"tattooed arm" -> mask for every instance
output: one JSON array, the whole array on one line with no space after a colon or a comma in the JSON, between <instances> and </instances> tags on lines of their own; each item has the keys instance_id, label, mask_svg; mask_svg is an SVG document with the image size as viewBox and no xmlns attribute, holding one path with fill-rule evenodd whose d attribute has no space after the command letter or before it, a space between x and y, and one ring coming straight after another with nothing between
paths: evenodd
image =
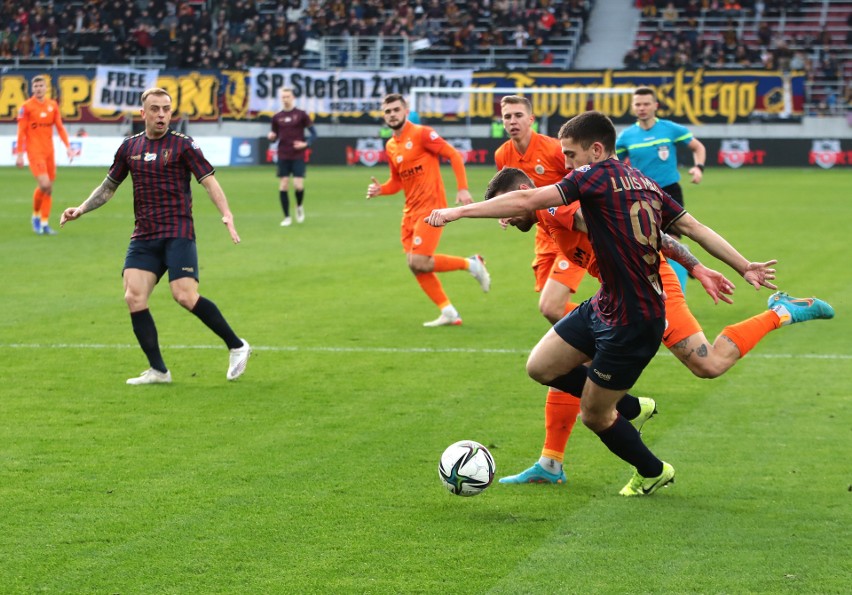
<instances>
[{"instance_id":1,"label":"tattooed arm","mask_svg":"<svg viewBox=\"0 0 852 595\"><path fill-rule=\"evenodd\" d=\"M686 268L692 276L700 282L705 290L716 304L720 299L730 304L732 301L728 296L732 294L735 288L734 284L717 271L707 268L691 253L688 247L667 234L663 233L661 239L661 252L667 259L677 262Z\"/></svg>"},{"instance_id":2,"label":"tattooed arm","mask_svg":"<svg viewBox=\"0 0 852 595\"><path fill-rule=\"evenodd\" d=\"M91 194L80 206L68 208L62 213L60 221L60 227L64 226L65 222L77 219L84 214L100 207L107 202L113 197L118 186L119 185L107 177Z\"/></svg>"}]
</instances>

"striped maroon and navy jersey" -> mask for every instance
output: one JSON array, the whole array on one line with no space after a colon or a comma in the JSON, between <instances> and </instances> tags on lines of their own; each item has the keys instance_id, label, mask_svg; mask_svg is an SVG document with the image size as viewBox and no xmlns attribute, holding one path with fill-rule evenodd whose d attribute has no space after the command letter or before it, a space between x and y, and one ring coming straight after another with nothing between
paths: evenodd
<instances>
[{"instance_id":1,"label":"striped maroon and navy jersey","mask_svg":"<svg viewBox=\"0 0 852 595\"><path fill-rule=\"evenodd\" d=\"M277 135L278 145L278 160L305 159L306 149L296 149L293 145L295 141L306 141L305 130L313 126L313 121L305 111L295 108L288 111L280 111L274 115L271 124L271 131Z\"/></svg>"},{"instance_id":2,"label":"striped maroon and navy jersey","mask_svg":"<svg viewBox=\"0 0 852 595\"><path fill-rule=\"evenodd\" d=\"M665 314L659 271L660 230L664 231L685 213L683 207L679 205L653 181L637 170L614 158L576 169L556 185L566 205L579 200L600 272L601 286L592 303L600 319L611 326L624 326L636 321L663 318Z\"/></svg>"},{"instance_id":3,"label":"striped maroon and navy jersey","mask_svg":"<svg viewBox=\"0 0 852 595\"><path fill-rule=\"evenodd\" d=\"M113 164L107 176L118 185L131 173L133 184L135 223L132 239L146 240L168 238L180 238L195 239L194 225L192 215L191 174L200 182L215 171L193 139L170 129L165 135L157 139L148 139L144 132L127 138L116 152Z\"/></svg>"}]
</instances>

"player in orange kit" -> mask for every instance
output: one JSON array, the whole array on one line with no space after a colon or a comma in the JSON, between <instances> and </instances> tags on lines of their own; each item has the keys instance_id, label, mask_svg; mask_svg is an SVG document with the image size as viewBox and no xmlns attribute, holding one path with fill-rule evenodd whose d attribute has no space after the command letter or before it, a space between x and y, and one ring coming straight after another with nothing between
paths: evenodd
<instances>
[{"instance_id":1,"label":"player in orange kit","mask_svg":"<svg viewBox=\"0 0 852 595\"><path fill-rule=\"evenodd\" d=\"M32 225L34 233L46 235L55 235L55 231L49 226L49 217L52 204L53 183L56 177L56 168L52 136L54 125L66 149L69 162L74 158L68 136L61 119L57 102L51 99L46 99L47 87L47 80L45 76L39 75L33 78L31 83L32 95L21 107L18 114L18 125L16 166L20 168L24 167L24 151L26 151L30 169L38 184L33 196L33 206Z\"/></svg>"},{"instance_id":2,"label":"player in orange kit","mask_svg":"<svg viewBox=\"0 0 852 595\"><path fill-rule=\"evenodd\" d=\"M443 229L429 226L423 219L434 209L448 206L440 169L440 157L450 161L457 183L456 204L470 204L472 200L468 189L463 159L460 153L429 127L414 124L407 119L409 111L404 97L399 94L389 94L383 100L382 105L384 121L394 131L386 146L391 178L382 185L373 177L367 191L367 199L382 195L396 194L402 188L405 198L401 231L401 239L409 267L424 292L441 311L437 319L424 323L426 327L462 325L462 318L445 293L436 273L460 270L468 270L486 293L490 288L490 276L480 255L464 257L435 254Z\"/></svg>"},{"instance_id":3,"label":"player in orange kit","mask_svg":"<svg viewBox=\"0 0 852 595\"><path fill-rule=\"evenodd\" d=\"M501 98L501 114L503 126L510 138L495 151L495 162L498 170L505 168L516 168L522 171L539 187L557 183L568 174L560 141L533 130L534 117L529 99L515 94ZM571 300L587 270L566 258L542 225L538 225L535 237L535 255L532 265L535 276L535 291L540 292L539 310L552 325L578 305ZM579 399L549 386L546 399L545 412L546 435L542 453L544 470L556 476L558 484L567 480L561 468L564 454L564 443L573 428L580 411ZM525 483L553 479L549 476L540 478L534 471L499 479L501 483ZM505 229L508 222L500 220Z\"/></svg>"}]
</instances>

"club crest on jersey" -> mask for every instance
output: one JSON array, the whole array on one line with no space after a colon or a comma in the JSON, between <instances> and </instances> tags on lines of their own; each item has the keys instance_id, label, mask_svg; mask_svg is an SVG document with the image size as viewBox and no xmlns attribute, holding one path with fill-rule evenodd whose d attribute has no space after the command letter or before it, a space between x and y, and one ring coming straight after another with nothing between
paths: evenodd
<instances>
[{"instance_id":1,"label":"club crest on jersey","mask_svg":"<svg viewBox=\"0 0 852 595\"><path fill-rule=\"evenodd\" d=\"M145 162L154 161L155 161L157 156L156 153L150 153L146 152L143 159Z\"/></svg>"},{"instance_id":2,"label":"club crest on jersey","mask_svg":"<svg viewBox=\"0 0 852 595\"><path fill-rule=\"evenodd\" d=\"M589 171L591 166L590 164L585 164L587 165L583 165L576 169L575 171L584 172Z\"/></svg>"},{"instance_id":3,"label":"club crest on jersey","mask_svg":"<svg viewBox=\"0 0 852 595\"><path fill-rule=\"evenodd\" d=\"M667 161L670 155L670 150L668 145L664 144L663 145L659 145L657 150L658 156L661 161Z\"/></svg>"},{"instance_id":4,"label":"club crest on jersey","mask_svg":"<svg viewBox=\"0 0 852 595\"><path fill-rule=\"evenodd\" d=\"M404 146L406 150L408 150L412 149L413 145L412 140L411 142L410 140L406 142Z\"/></svg>"},{"instance_id":5,"label":"club crest on jersey","mask_svg":"<svg viewBox=\"0 0 852 595\"><path fill-rule=\"evenodd\" d=\"M545 173L545 169L543 165L539 163L535 166L534 170L538 175L542 175Z\"/></svg>"},{"instance_id":6,"label":"club crest on jersey","mask_svg":"<svg viewBox=\"0 0 852 595\"><path fill-rule=\"evenodd\" d=\"M403 157L401 155L397 155L395 159L396 163L400 163L403 161Z\"/></svg>"},{"instance_id":7,"label":"club crest on jersey","mask_svg":"<svg viewBox=\"0 0 852 595\"><path fill-rule=\"evenodd\" d=\"M161 152L162 160L164 164L168 163L169 158L171 154L171 150L167 149Z\"/></svg>"}]
</instances>

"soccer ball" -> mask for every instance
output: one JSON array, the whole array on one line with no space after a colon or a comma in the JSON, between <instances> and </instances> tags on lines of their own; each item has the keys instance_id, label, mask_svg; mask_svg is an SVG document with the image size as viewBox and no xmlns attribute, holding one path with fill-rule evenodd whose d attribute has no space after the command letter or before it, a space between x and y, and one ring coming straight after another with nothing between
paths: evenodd
<instances>
[{"instance_id":1,"label":"soccer ball","mask_svg":"<svg viewBox=\"0 0 852 595\"><path fill-rule=\"evenodd\" d=\"M463 440L450 445L442 454L438 469L440 479L447 490L456 495L465 496L475 496L484 490L492 483L496 469L494 459L486 447L477 442L469 440Z\"/></svg>"}]
</instances>

